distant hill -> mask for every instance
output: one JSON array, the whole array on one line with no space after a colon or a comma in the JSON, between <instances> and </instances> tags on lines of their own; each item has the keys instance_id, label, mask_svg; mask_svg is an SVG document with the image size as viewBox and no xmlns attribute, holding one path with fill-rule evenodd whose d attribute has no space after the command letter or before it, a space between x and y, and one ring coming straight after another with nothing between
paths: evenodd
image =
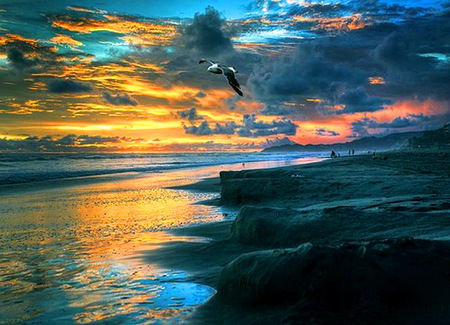
<instances>
[{"instance_id":1,"label":"distant hill","mask_svg":"<svg viewBox=\"0 0 450 325\"><path fill-rule=\"evenodd\" d=\"M421 136L413 137L408 140L408 145L410 149L450 149L450 124L448 124L443 127L437 130L425 131Z\"/></svg>"},{"instance_id":2,"label":"distant hill","mask_svg":"<svg viewBox=\"0 0 450 325\"><path fill-rule=\"evenodd\" d=\"M310 152L331 151L331 150L348 152L348 150L363 151L384 151L404 148L409 146L409 140L413 138L419 139L425 132L408 132L406 133L396 133L381 137L367 137L344 143L311 145L313 144L304 145L298 144L275 146L264 149L263 152Z\"/></svg>"}]
</instances>

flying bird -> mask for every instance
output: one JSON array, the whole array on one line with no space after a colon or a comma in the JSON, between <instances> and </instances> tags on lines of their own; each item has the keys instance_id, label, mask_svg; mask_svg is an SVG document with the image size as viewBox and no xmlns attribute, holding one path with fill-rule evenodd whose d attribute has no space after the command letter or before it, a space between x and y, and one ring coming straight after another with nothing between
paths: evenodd
<instances>
[{"instance_id":1,"label":"flying bird","mask_svg":"<svg viewBox=\"0 0 450 325\"><path fill-rule=\"evenodd\" d=\"M240 85L235 76L238 72L235 68L227 66L211 60L205 59L200 59L199 64L205 63L205 62L210 64L210 65L207 69L207 71L215 74L224 74L224 75L227 79L229 84L236 92L238 94L243 97L243 94L240 88Z\"/></svg>"}]
</instances>

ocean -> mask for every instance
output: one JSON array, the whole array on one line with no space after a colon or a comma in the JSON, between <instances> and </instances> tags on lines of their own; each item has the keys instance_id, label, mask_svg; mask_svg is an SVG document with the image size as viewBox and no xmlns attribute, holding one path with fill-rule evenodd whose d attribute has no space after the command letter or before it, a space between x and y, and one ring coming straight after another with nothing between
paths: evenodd
<instances>
[{"instance_id":1,"label":"ocean","mask_svg":"<svg viewBox=\"0 0 450 325\"><path fill-rule=\"evenodd\" d=\"M0 153L0 186L4 185L69 178L104 175L131 172L153 173L177 169L216 165L223 165L246 162L271 161L292 161L300 158L315 157L327 157L328 153L297 153L269 154L259 153L143 153L136 154L122 153L81 154L77 153Z\"/></svg>"}]
</instances>

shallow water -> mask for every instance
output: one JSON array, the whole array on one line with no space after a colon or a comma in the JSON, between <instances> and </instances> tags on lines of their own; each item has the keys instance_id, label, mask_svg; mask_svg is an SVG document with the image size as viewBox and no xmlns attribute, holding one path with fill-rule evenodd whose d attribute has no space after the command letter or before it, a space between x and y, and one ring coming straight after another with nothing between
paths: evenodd
<instances>
[{"instance_id":1,"label":"shallow water","mask_svg":"<svg viewBox=\"0 0 450 325\"><path fill-rule=\"evenodd\" d=\"M186 225L223 220L225 215L219 207L192 204L198 201L214 198L217 194L168 189L164 187L191 183L204 177L217 176L220 170L242 169L242 164L236 164L170 171L162 173L144 174L133 173L121 178L105 177L94 182L90 179L81 182L60 184L47 183L33 184L13 190L9 189L0 194L0 323L87 323L107 321L113 323L154 323L181 322L197 306L204 303L214 295L215 290L207 286L186 282L187 274L180 270L165 270L156 264L149 264L140 258L142 252L157 248L169 241L204 241L208 238L174 237L163 230ZM293 160L287 161L246 163L245 168L261 168L295 164L308 161Z\"/></svg>"}]
</instances>

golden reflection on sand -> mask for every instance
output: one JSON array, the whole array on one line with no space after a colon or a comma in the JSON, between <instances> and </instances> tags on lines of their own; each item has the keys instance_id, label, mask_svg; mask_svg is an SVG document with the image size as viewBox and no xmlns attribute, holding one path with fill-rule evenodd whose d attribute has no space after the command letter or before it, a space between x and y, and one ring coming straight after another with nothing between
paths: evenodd
<instances>
[{"instance_id":1,"label":"golden reflection on sand","mask_svg":"<svg viewBox=\"0 0 450 325\"><path fill-rule=\"evenodd\" d=\"M202 304L214 294L214 289L183 281L187 275L180 271L172 271L163 276L161 267L142 260L140 253L157 248L170 241L202 241L208 239L188 237L176 237L162 230L190 224L222 220L224 217L219 207L193 204L198 201L214 198L219 194L169 189L165 187L187 184L204 177L217 176L221 170L242 169L242 163L229 166L216 166L149 174L134 174L127 178L106 177L100 182L93 183L88 179L84 182L55 186L50 181L48 187L30 188L1 195L0 224L0 313L15 323L52 321L84 323L106 321L150 323L156 319L178 319L198 304ZM248 163L244 168L273 167L283 164L279 163Z\"/></svg>"}]
</instances>

